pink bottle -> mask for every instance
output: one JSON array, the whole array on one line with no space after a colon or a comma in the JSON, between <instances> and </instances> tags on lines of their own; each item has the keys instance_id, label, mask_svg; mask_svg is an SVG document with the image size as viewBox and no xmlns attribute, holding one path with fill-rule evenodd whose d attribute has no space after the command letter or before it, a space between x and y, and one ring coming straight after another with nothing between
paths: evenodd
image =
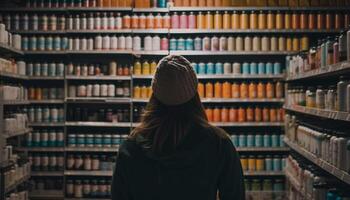
<instances>
[{"instance_id":1,"label":"pink bottle","mask_svg":"<svg viewBox=\"0 0 350 200\"><path fill-rule=\"evenodd\" d=\"M188 28L191 29L195 29L196 27L196 17L193 12L190 12L189 16L188 17Z\"/></svg>"},{"instance_id":2,"label":"pink bottle","mask_svg":"<svg viewBox=\"0 0 350 200\"><path fill-rule=\"evenodd\" d=\"M175 11L174 13L171 17L171 27L174 29L178 29L179 27L179 17Z\"/></svg>"},{"instance_id":3,"label":"pink bottle","mask_svg":"<svg viewBox=\"0 0 350 200\"><path fill-rule=\"evenodd\" d=\"M185 12L182 12L181 16L180 14L180 28L183 29L187 29L188 27L188 18Z\"/></svg>"},{"instance_id":4,"label":"pink bottle","mask_svg":"<svg viewBox=\"0 0 350 200\"><path fill-rule=\"evenodd\" d=\"M169 45L168 38L164 37L161 39L161 50L168 50L169 49Z\"/></svg>"}]
</instances>

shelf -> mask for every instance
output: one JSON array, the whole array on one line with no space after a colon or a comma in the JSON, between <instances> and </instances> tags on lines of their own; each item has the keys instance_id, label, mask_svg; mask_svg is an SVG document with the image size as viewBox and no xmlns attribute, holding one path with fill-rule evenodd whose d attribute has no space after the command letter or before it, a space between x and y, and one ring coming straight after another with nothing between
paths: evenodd
<instances>
[{"instance_id":1,"label":"shelf","mask_svg":"<svg viewBox=\"0 0 350 200\"><path fill-rule=\"evenodd\" d=\"M65 124L63 123L52 123L36 122L32 122L34 123L29 123L29 126L34 127L64 127Z\"/></svg>"},{"instance_id":2,"label":"shelf","mask_svg":"<svg viewBox=\"0 0 350 200\"><path fill-rule=\"evenodd\" d=\"M96 171L80 170L65 170L64 175L67 176L111 176L113 175L113 171Z\"/></svg>"},{"instance_id":3,"label":"shelf","mask_svg":"<svg viewBox=\"0 0 350 200\"><path fill-rule=\"evenodd\" d=\"M111 200L111 198L103 198L98 197L94 198L64 198L64 200Z\"/></svg>"},{"instance_id":4,"label":"shelf","mask_svg":"<svg viewBox=\"0 0 350 200\"><path fill-rule=\"evenodd\" d=\"M248 34L260 34L258 33L265 34L274 34L278 33L295 34L309 34L330 33L338 33L341 31L339 30L317 30L299 29L295 30L287 29L170 29L170 34L223 34L227 33L226 34L230 33L231 34L243 34L241 33Z\"/></svg>"},{"instance_id":5,"label":"shelf","mask_svg":"<svg viewBox=\"0 0 350 200\"><path fill-rule=\"evenodd\" d=\"M285 106L284 108L289 111L296 112L309 115L320 117L327 119L337 120L342 121L346 121L350 122L350 113L346 112L337 111L323 110L325 109L309 108L308 107L293 105L295 106Z\"/></svg>"},{"instance_id":6,"label":"shelf","mask_svg":"<svg viewBox=\"0 0 350 200\"><path fill-rule=\"evenodd\" d=\"M172 11L262 11L312 11L330 11L328 10L337 11L346 11L349 9L345 7L347 6L341 7L269 7L266 6L262 7L170 7L169 10Z\"/></svg>"},{"instance_id":7,"label":"shelf","mask_svg":"<svg viewBox=\"0 0 350 200\"><path fill-rule=\"evenodd\" d=\"M64 80L64 77L62 76L30 76L29 75L28 80Z\"/></svg>"},{"instance_id":8,"label":"shelf","mask_svg":"<svg viewBox=\"0 0 350 200\"><path fill-rule=\"evenodd\" d=\"M98 152L113 153L118 152L119 147L66 147L65 150L67 152Z\"/></svg>"},{"instance_id":9,"label":"shelf","mask_svg":"<svg viewBox=\"0 0 350 200\"><path fill-rule=\"evenodd\" d=\"M66 100L67 103L115 103L126 104L131 103L130 98L126 98L108 97L67 97Z\"/></svg>"},{"instance_id":10,"label":"shelf","mask_svg":"<svg viewBox=\"0 0 350 200\"><path fill-rule=\"evenodd\" d=\"M285 75L284 74L274 75L247 75L239 74L241 75L233 74L225 74L207 75L197 74L197 78L200 79L229 79L233 80L238 79L236 80L244 79L242 80L253 79L284 79ZM153 77L153 75L132 75L132 79L152 79Z\"/></svg>"},{"instance_id":11,"label":"shelf","mask_svg":"<svg viewBox=\"0 0 350 200\"><path fill-rule=\"evenodd\" d=\"M4 72L0 71L0 77L10 78L13 79L22 80L26 80L27 78L27 76L25 75L16 74L12 73Z\"/></svg>"},{"instance_id":12,"label":"shelf","mask_svg":"<svg viewBox=\"0 0 350 200\"><path fill-rule=\"evenodd\" d=\"M21 50L17 49L14 48L2 43L0 43L0 55L7 55L16 56L23 55L23 52Z\"/></svg>"},{"instance_id":13,"label":"shelf","mask_svg":"<svg viewBox=\"0 0 350 200\"><path fill-rule=\"evenodd\" d=\"M13 137L24 135L30 132L31 131L33 130L29 128L27 129L26 129L14 132L6 132L2 134L6 139Z\"/></svg>"},{"instance_id":14,"label":"shelf","mask_svg":"<svg viewBox=\"0 0 350 200\"><path fill-rule=\"evenodd\" d=\"M66 80L91 80L95 81L102 80L131 80L131 76L101 76L103 75L99 76L81 76L67 75L66 78Z\"/></svg>"},{"instance_id":15,"label":"shelf","mask_svg":"<svg viewBox=\"0 0 350 200\"><path fill-rule=\"evenodd\" d=\"M244 176L285 176L285 175L284 171L275 171L277 172L273 171L244 171Z\"/></svg>"},{"instance_id":16,"label":"shelf","mask_svg":"<svg viewBox=\"0 0 350 200\"><path fill-rule=\"evenodd\" d=\"M29 101L27 100L0 100L0 102L4 105L28 105L29 103Z\"/></svg>"},{"instance_id":17,"label":"shelf","mask_svg":"<svg viewBox=\"0 0 350 200\"><path fill-rule=\"evenodd\" d=\"M326 77L330 77L331 76L336 77L344 73L345 72L349 72L350 70L350 61L346 61L344 62L343 62L332 65L327 66L323 69L316 69L311 71L305 72L303 74L292 77L287 77L287 81L291 81L289 82L296 81L311 79L314 79Z\"/></svg>"},{"instance_id":18,"label":"shelf","mask_svg":"<svg viewBox=\"0 0 350 200\"><path fill-rule=\"evenodd\" d=\"M28 180L30 177L30 175L28 176L23 177L17 181L13 184L7 187L5 187L5 194L15 189L21 184Z\"/></svg>"},{"instance_id":19,"label":"shelf","mask_svg":"<svg viewBox=\"0 0 350 200\"><path fill-rule=\"evenodd\" d=\"M301 193L302 194L303 194L302 189L300 182L296 179L295 175L291 174L290 172L286 171L285 174L286 174L286 178L288 179L290 183L296 190L297 191Z\"/></svg>"},{"instance_id":20,"label":"shelf","mask_svg":"<svg viewBox=\"0 0 350 200\"><path fill-rule=\"evenodd\" d=\"M46 51L33 51L27 50L29 51L24 51L24 55L65 55L67 54L66 51L62 50L63 51L56 51L52 50L48 51L44 50Z\"/></svg>"},{"instance_id":21,"label":"shelf","mask_svg":"<svg viewBox=\"0 0 350 200\"><path fill-rule=\"evenodd\" d=\"M226 51L188 51L184 50L186 51L170 51L170 55L197 56L216 56L221 55L226 56L224 55L231 56L253 56L251 55L258 56L268 56L266 55L273 56L284 56L295 53L297 52L278 51L276 52L268 51L265 52L261 51L255 51L257 52L251 51L232 51L234 52Z\"/></svg>"},{"instance_id":22,"label":"shelf","mask_svg":"<svg viewBox=\"0 0 350 200\"><path fill-rule=\"evenodd\" d=\"M218 122L220 123L211 123L212 125L220 127L283 127L284 125L284 123L280 122L230 122L224 123Z\"/></svg>"},{"instance_id":23,"label":"shelf","mask_svg":"<svg viewBox=\"0 0 350 200\"><path fill-rule=\"evenodd\" d=\"M32 104L63 104L64 102L64 100L29 100L29 103Z\"/></svg>"},{"instance_id":24,"label":"shelf","mask_svg":"<svg viewBox=\"0 0 350 200\"><path fill-rule=\"evenodd\" d=\"M290 141L289 139L285 138L284 141L290 148L300 154L307 159L319 167L326 171L330 174L336 177L340 180L348 184L350 184L350 174L344 171L337 168L331 164L319 158L315 155L309 152L303 148L296 144Z\"/></svg>"},{"instance_id":25,"label":"shelf","mask_svg":"<svg viewBox=\"0 0 350 200\"><path fill-rule=\"evenodd\" d=\"M288 152L291 150L287 147L237 147L237 151L240 152Z\"/></svg>"},{"instance_id":26,"label":"shelf","mask_svg":"<svg viewBox=\"0 0 350 200\"><path fill-rule=\"evenodd\" d=\"M95 30L66 30L66 33L69 34L109 34L126 33L132 33L132 29L101 29L97 29Z\"/></svg>"},{"instance_id":27,"label":"shelf","mask_svg":"<svg viewBox=\"0 0 350 200\"><path fill-rule=\"evenodd\" d=\"M283 127L284 125L284 123L282 122L210 122L213 126L224 127ZM141 123L134 123L136 122L132 123L132 127L136 127Z\"/></svg>"},{"instance_id":28,"label":"shelf","mask_svg":"<svg viewBox=\"0 0 350 200\"><path fill-rule=\"evenodd\" d=\"M161 8L155 7L153 8L133 8L133 12L144 12L159 13L165 13L169 12L169 8Z\"/></svg>"},{"instance_id":29,"label":"shelf","mask_svg":"<svg viewBox=\"0 0 350 200\"><path fill-rule=\"evenodd\" d=\"M129 122L66 122L65 125L68 126L85 127L131 127L131 123Z\"/></svg>"},{"instance_id":30,"label":"shelf","mask_svg":"<svg viewBox=\"0 0 350 200\"><path fill-rule=\"evenodd\" d=\"M225 99L221 98L205 98L200 100L203 103L284 103L284 99L243 99L229 98ZM132 102L139 103L148 103L149 101L149 99L132 99Z\"/></svg>"},{"instance_id":31,"label":"shelf","mask_svg":"<svg viewBox=\"0 0 350 200\"><path fill-rule=\"evenodd\" d=\"M53 177L62 176L64 175L63 171L39 171L35 172L37 171L32 171L31 174L31 176L38 177Z\"/></svg>"},{"instance_id":32,"label":"shelf","mask_svg":"<svg viewBox=\"0 0 350 200\"><path fill-rule=\"evenodd\" d=\"M116 11L120 12L124 11L125 12L131 11L134 9L131 7L93 7L89 8L83 7L67 7L69 8L65 8L69 11L78 11L87 12L89 11L104 12Z\"/></svg>"},{"instance_id":33,"label":"shelf","mask_svg":"<svg viewBox=\"0 0 350 200\"><path fill-rule=\"evenodd\" d=\"M168 55L169 53L169 51L165 50L162 50L158 51L132 51L132 54L137 56L142 55L160 55L158 56L164 55Z\"/></svg>"},{"instance_id":34,"label":"shelf","mask_svg":"<svg viewBox=\"0 0 350 200\"><path fill-rule=\"evenodd\" d=\"M94 54L99 55L103 54L107 55L111 55L120 54L118 55L130 54L134 51L130 50L84 50L67 50L66 53L72 55L87 55Z\"/></svg>"},{"instance_id":35,"label":"shelf","mask_svg":"<svg viewBox=\"0 0 350 200\"><path fill-rule=\"evenodd\" d=\"M132 33L141 34L167 34L169 33L169 29L134 29L133 28Z\"/></svg>"},{"instance_id":36,"label":"shelf","mask_svg":"<svg viewBox=\"0 0 350 200\"><path fill-rule=\"evenodd\" d=\"M29 198L32 199L45 199L43 200L51 199L63 199L64 197L63 191L61 190L34 190L29 192Z\"/></svg>"},{"instance_id":37,"label":"shelf","mask_svg":"<svg viewBox=\"0 0 350 200\"><path fill-rule=\"evenodd\" d=\"M11 30L12 33L20 34L23 35L28 34L32 35L36 34L45 35L59 35L68 33L64 30L46 30L48 31L40 30Z\"/></svg>"},{"instance_id":38,"label":"shelf","mask_svg":"<svg viewBox=\"0 0 350 200\"><path fill-rule=\"evenodd\" d=\"M16 151L20 151L37 152L64 152L64 147L16 147L15 149Z\"/></svg>"}]
</instances>

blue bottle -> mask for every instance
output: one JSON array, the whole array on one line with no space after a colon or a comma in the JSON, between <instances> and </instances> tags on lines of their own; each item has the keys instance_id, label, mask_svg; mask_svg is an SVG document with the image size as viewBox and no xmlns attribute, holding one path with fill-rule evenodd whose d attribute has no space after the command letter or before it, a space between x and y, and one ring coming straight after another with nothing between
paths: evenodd
<instances>
[{"instance_id":1,"label":"blue bottle","mask_svg":"<svg viewBox=\"0 0 350 200\"><path fill-rule=\"evenodd\" d=\"M171 38L169 43L169 47L171 51L176 51L177 49L177 40L175 38Z\"/></svg>"},{"instance_id":2,"label":"blue bottle","mask_svg":"<svg viewBox=\"0 0 350 200\"><path fill-rule=\"evenodd\" d=\"M186 49L185 44L185 40L183 38L179 38L177 41L177 50L182 51Z\"/></svg>"},{"instance_id":3,"label":"blue bottle","mask_svg":"<svg viewBox=\"0 0 350 200\"><path fill-rule=\"evenodd\" d=\"M246 147L247 145L247 136L243 134L241 135L239 135L239 146L242 147Z\"/></svg>"},{"instance_id":4,"label":"blue bottle","mask_svg":"<svg viewBox=\"0 0 350 200\"><path fill-rule=\"evenodd\" d=\"M198 65L198 69L197 70L198 74L206 74L206 64L204 63L199 63Z\"/></svg>"},{"instance_id":5,"label":"blue bottle","mask_svg":"<svg viewBox=\"0 0 350 200\"><path fill-rule=\"evenodd\" d=\"M187 39L186 40L185 45L185 49L188 50L194 50L194 43L193 39L189 38Z\"/></svg>"},{"instance_id":6,"label":"blue bottle","mask_svg":"<svg viewBox=\"0 0 350 200\"><path fill-rule=\"evenodd\" d=\"M266 67L265 63L261 62L258 64L258 74L260 75L264 75L266 72Z\"/></svg>"},{"instance_id":7,"label":"blue bottle","mask_svg":"<svg viewBox=\"0 0 350 200\"><path fill-rule=\"evenodd\" d=\"M191 65L196 74L198 73L198 67L197 63L193 63L195 62L191 63Z\"/></svg>"},{"instance_id":8,"label":"blue bottle","mask_svg":"<svg viewBox=\"0 0 350 200\"><path fill-rule=\"evenodd\" d=\"M215 74L223 74L223 64L219 62L220 63L216 63L215 66Z\"/></svg>"},{"instance_id":9,"label":"blue bottle","mask_svg":"<svg viewBox=\"0 0 350 200\"><path fill-rule=\"evenodd\" d=\"M273 73L273 64L269 62L267 63L266 64L266 74L268 75L272 75Z\"/></svg>"},{"instance_id":10,"label":"blue bottle","mask_svg":"<svg viewBox=\"0 0 350 200\"><path fill-rule=\"evenodd\" d=\"M249 63L245 62L244 64L243 62L242 69L242 74L245 75L249 75L250 73L250 67Z\"/></svg>"},{"instance_id":11,"label":"blue bottle","mask_svg":"<svg viewBox=\"0 0 350 200\"><path fill-rule=\"evenodd\" d=\"M258 71L258 68L257 63L253 62L251 63L250 64L250 74L252 75L256 75Z\"/></svg>"},{"instance_id":12,"label":"blue bottle","mask_svg":"<svg viewBox=\"0 0 350 200\"><path fill-rule=\"evenodd\" d=\"M282 73L281 70L281 63L277 62L274 63L274 67L273 71L274 75L278 75Z\"/></svg>"},{"instance_id":13,"label":"blue bottle","mask_svg":"<svg viewBox=\"0 0 350 200\"><path fill-rule=\"evenodd\" d=\"M209 62L208 64L207 62L206 69L206 74L210 74L211 75L215 74L215 68L213 63Z\"/></svg>"}]
</instances>

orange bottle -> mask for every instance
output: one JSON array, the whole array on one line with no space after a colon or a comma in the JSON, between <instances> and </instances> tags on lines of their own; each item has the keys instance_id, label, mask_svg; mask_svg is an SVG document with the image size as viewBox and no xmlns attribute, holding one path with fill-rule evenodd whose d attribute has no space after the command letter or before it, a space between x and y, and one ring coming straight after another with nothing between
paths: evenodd
<instances>
[{"instance_id":1,"label":"orange bottle","mask_svg":"<svg viewBox=\"0 0 350 200\"><path fill-rule=\"evenodd\" d=\"M264 83L260 82L259 81L257 88L257 97L260 98L266 98L266 87Z\"/></svg>"},{"instance_id":2,"label":"orange bottle","mask_svg":"<svg viewBox=\"0 0 350 200\"><path fill-rule=\"evenodd\" d=\"M284 14L284 28L287 29L287 30L292 28L292 21L291 17L292 19L291 14L292 13L288 12Z\"/></svg>"},{"instance_id":3,"label":"orange bottle","mask_svg":"<svg viewBox=\"0 0 350 200\"><path fill-rule=\"evenodd\" d=\"M238 112L237 108L231 107L229 110L229 121L232 122L237 122L238 120Z\"/></svg>"},{"instance_id":4,"label":"orange bottle","mask_svg":"<svg viewBox=\"0 0 350 200\"><path fill-rule=\"evenodd\" d=\"M216 82L214 86L214 98L222 98L222 84L218 82Z\"/></svg>"},{"instance_id":5,"label":"orange bottle","mask_svg":"<svg viewBox=\"0 0 350 200\"><path fill-rule=\"evenodd\" d=\"M153 92L152 87L147 87L147 95L148 97L146 98L150 98L151 97Z\"/></svg>"},{"instance_id":6,"label":"orange bottle","mask_svg":"<svg viewBox=\"0 0 350 200\"><path fill-rule=\"evenodd\" d=\"M204 16L202 12L199 12L197 15L197 19L196 21L197 25L197 29L204 29L206 25L206 19L205 14Z\"/></svg>"},{"instance_id":7,"label":"orange bottle","mask_svg":"<svg viewBox=\"0 0 350 200\"><path fill-rule=\"evenodd\" d=\"M222 20L222 15L217 11L214 15L214 29L222 29L222 24L223 18Z\"/></svg>"},{"instance_id":8,"label":"orange bottle","mask_svg":"<svg viewBox=\"0 0 350 200\"><path fill-rule=\"evenodd\" d=\"M156 17L155 15L154 22L154 28L157 29L161 29L163 26L163 22L162 24L163 20L162 17L159 12Z\"/></svg>"},{"instance_id":9,"label":"orange bottle","mask_svg":"<svg viewBox=\"0 0 350 200\"><path fill-rule=\"evenodd\" d=\"M140 87L136 85L133 89L133 97L136 99L140 99L141 97L141 88Z\"/></svg>"},{"instance_id":10,"label":"orange bottle","mask_svg":"<svg viewBox=\"0 0 350 200\"><path fill-rule=\"evenodd\" d=\"M240 29L240 14L239 14L235 11L234 11L231 17L231 28L234 29Z\"/></svg>"},{"instance_id":11,"label":"orange bottle","mask_svg":"<svg viewBox=\"0 0 350 200\"><path fill-rule=\"evenodd\" d=\"M295 37L293 37L292 42L292 51L299 51L300 49L300 42L299 38Z\"/></svg>"},{"instance_id":12,"label":"orange bottle","mask_svg":"<svg viewBox=\"0 0 350 200\"><path fill-rule=\"evenodd\" d=\"M39 88L39 87L35 89L35 100L42 100L42 88Z\"/></svg>"},{"instance_id":13,"label":"orange bottle","mask_svg":"<svg viewBox=\"0 0 350 200\"><path fill-rule=\"evenodd\" d=\"M208 29L213 29L214 27L214 18L212 14L208 11L206 15L205 16L205 28Z\"/></svg>"},{"instance_id":14,"label":"orange bottle","mask_svg":"<svg viewBox=\"0 0 350 200\"><path fill-rule=\"evenodd\" d=\"M179 7L183 6L182 1L183 0L174 0L174 5L175 7Z\"/></svg>"},{"instance_id":15,"label":"orange bottle","mask_svg":"<svg viewBox=\"0 0 350 200\"><path fill-rule=\"evenodd\" d=\"M132 16L131 19L131 28L134 29L138 29L139 27L139 18L136 14Z\"/></svg>"},{"instance_id":16,"label":"orange bottle","mask_svg":"<svg viewBox=\"0 0 350 200\"><path fill-rule=\"evenodd\" d=\"M111 0L103 0L103 7L111 7Z\"/></svg>"},{"instance_id":17,"label":"orange bottle","mask_svg":"<svg viewBox=\"0 0 350 200\"><path fill-rule=\"evenodd\" d=\"M205 98L213 98L214 94L214 91L213 84L209 82L205 85Z\"/></svg>"},{"instance_id":18,"label":"orange bottle","mask_svg":"<svg viewBox=\"0 0 350 200\"><path fill-rule=\"evenodd\" d=\"M275 14L270 11L269 12L267 15L267 28L270 29L275 29L276 27L276 18Z\"/></svg>"},{"instance_id":19,"label":"orange bottle","mask_svg":"<svg viewBox=\"0 0 350 200\"><path fill-rule=\"evenodd\" d=\"M231 24L231 20L230 13L229 15L227 11L225 11L223 15L223 29L230 29L231 27L230 28Z\"/></svg>"},{"instance_id":20,"label":"orange bottle","mask_svg":"<svg viewBox=\"0 0 350 200\"><path fill-rule=\"evenodd\" d=\"M155 25L154 24L154 17L151 12L147 17L146 20L146 28L149 29L153 29Z\"/></svg>"},{"instance_id":21,"label":"orange bottle","mask_svg":"<svg viewBox=\"0 0 350 200\"><path fill-rule=\"evenodd\" d=\"M284 29L284 16L279 10L276 15L276 29Z\"/></svg>"},{"instance_id":22,"label":"orange bottle","mask_svg":"<svg viewBox=\"0 0 350 200\"><path fill-rule=\"evenodd\" d=\"M162 25L163 23L163 28L165 29L169 29L171 26L171 21L170 16L166 14L166 16L165 14L162 18L163 20Z\"/></svg>"},{"instance_id":23,"label":"orange bottle","mask_svg":"<svg viewBox=\"0 0 350 200\"><path fill-rule=\"evenodd\" d=\"M228 82L227 81L223 83L222 88L222 94L223 98L231 98L232 96L231 92L233 91L231 91L232 85Z\"/></svg>"},{"instance_id":24,"label":"orange bottle","mask_svg":"<svg viewBox=\"0 0 350 200\"><path fill-rule=\"evenodd\" d=\"M229 122L229 110L225 107L224 106L221 110L221 121L224 122Z\"/></svg>"},{"instance_id":25,"label":"orange bottle","mask_svg":"<svg viewBox=\"0 0 350 200\"><path fill-rule=\"evenodd\" d=\"M28 94L29 92L28 96L29 100L34 100L35 98L35 88L31 87L28 89Z\"/></svg>"},{"instance_id":26,"label":"orange bottle","mask_svg":"<svg viewBox=\"0 0 350 200\"><path fill-rule=\"evenodd\" d=\"M313 13L309 13L308 18L308 27L311 31L312 30L316 28L316 15Z\"/></svg>"},{"instance_id":27,"label":"orange bottle","mask_svg":"<svg viewBox=\"0 0 350 200\"><path fill-rule=\"evenodd\" d=\"M249 19L248 14L244 11L243 10L240 16L240 28L243 29L248 29L249 27Z\"/></svg>"},{"instance_id":28,"label":"orange bottle","mask_svg":"<svg viewBox=\"0 0 350 200\"><path fill-rule=\"evenodd\" d=\"M97 0L96 2L96 6L99 7L103 7L103 0Z\"/></svg>"},{"instance_id":29,"label":"orange bottle","mask_svg":"<svg viewBox=\"0 0 350 200\"><path fill-rule=\"evenodd\" d=\"M285 110L283 108L279 108L278 110L278 114L279 118L278 120L279 122L283 122L284 120L285 114Z\"/></svg>"},{"instance_id":30,"label":"orange bottle","mask_svg":"<svg viewBox=\"0 0 350 200\"><path fill-rule=\"evenodd\" d=\"M198 83L198 88L197 86L198 93L200 98L204 98L205 96L204 97L205 93L204 84L202 83Z\"/></svg>"},{"instance_id":31,"label":"orange bottle","mask_svg":"<svg viewBox=\"0 0 350 200\"><path fill-rule=\"evenodd\" d=\"M209 7L213 7L214 5L214 0L206 0L206 6Z\"/></svg>"},{"instance_id":32,"label":"orange bottle","mask_svg":"<svg viewBox=\"0 0 350 200\"><path fill-rule=\"evenodd\" d=\"M271 108L270 111L270 122L277 122L277 112L275 108Z\"/></svg>"},{"instance_id":33,"label":"orange bottle","mask_svg":"<svg viewBox=\"0 0 350 200\"><path fill-rule=\"evenodd\" d=\"M253 11L252 11L249 16L250 20L249 19L250 29L257 29L258 27L258 15Z\"/></svg>"},{"instance_id":34,"label":"orange bottle","mask_svg":"<svg viewBox=\"0 0 350 200\"><path fill-rule=\"evenodd\" d=\"M193 7L197 7L198 5L198 1L196 0L191 0L190 2L190 6ZM202 0L198 0L200 1Z\"/></svg>"},{"instance_id":35,"label":"orange bottle","mask_svg":"<svg viewBox=\"0 0 350 200\"><path fill-rule=\"evenodd\" d=\"M254 109L252 107L248 107L246 111L247 119L248 122L253 122L254 120Z\"/></svg>"},{"instance_id":36,"label":"orange bottle","mask_svg":"<svg viewBox=\"0 0 350 200\"><path fill-rule=\"evenodd\" d=\"M182 4L183 4L184 7L189 7L190 5L190 0L183 0Z\"/></svg>"},{"instance_id":37,"label":"orange bottle","mask_svg":"<svg viewBox=\"0 0 350 200\"><path fill-rule=\"evenodd\" d=\"M269 122L270 120L270 115L269 108L265 107L264 107L262 111L262 121L265 122Z\"/></svg>"},{"instance_id":38,"label":"orange bottle","mask_svg":"<svg viewBox=\"0 0 350 200\"><path fill-rule=\"evenodd\" d=\"M142 86L141 89L141 98L143 99L147 99L148 97L148 88L146 86Z\"/></svg>"},{"instance_id":39,"label":"orange bottle","mask_svg":"<svg viewBox=\"0 0 350 200\"><path fill-rule=\"evenodd\" d=\"M246 99L247 97L248 99L249 93L248 84L246 82L242 82L240 85L240 98Z\"/></svg>"},{"instance_id":40,"label":"orange bottle","mask_svg":"<svg viewBox=\"0 0 350 200\"><path fill-rule=\"evenodd\" d=\"M275 88L273 83L269 82L266 84L266 97L270 99L275 97Z\"/></svg>"},{"instance_id":41,"label":"orange bottle","mask_svg":"<svg viewBox=\"0 0 350 200\"><path fill-rule=\"evenodd\" d=\"M238 122L246 122L246 110L242 107L241 106L238 110Z\"/></svg>"},{"instance_id":42,"label":"orange bottle","mask_svg":"<svg viewBox=\"0 0 350 200\"><path fill-rule=\"evenodd\" d=\"M266 14L262 11L261 10L258 16L258 25L259 29L266 29L267 27L267 18Z\"/></svg>"},{"instance_id":43,"label":"orange bottle","mask_svg":"<svg viewBox=\"0 0 350 200\"><path fill-rule=\"evenodd\" d=\"M142 29L146 29L146 16L143 14L141 14L138 19L138 28Z\"/></svg>"},{"instance_id":44,"label":"orange bottle","mask_svg":"<svg viewBox=\"0 0 350 200\"><path fill-rule=\"evenodd\" d=\"M329 13L327 13L326 16L326 29L329 30L333 29L334 27L334 15Z\"/></svg>"},{"instance_id":45,"label":"orange bottle","mask_svg":"<svg viewBox=\"0 0 350 200\"><path fill-rule=\"evenodd\" d=\"M214 0L214 5L215 7L219 7L224 6L222 4L222 0Z\"/></svg>"},{"instance_id":46,"label":"orange bottle","mask_svg":"<svg viewBox=\"0 0 350 200\"><path fill-rule=\"evenodd\" d=\"M212 122L213 120L213 110L209 107L205 109L206 114L209 122Z\"/></svg>"},{"instance_id":47,"label":"orange bottle","mask_svg":"<svg viewBox=\"0 0 350 200\"><path fill-rule=\"evenodd\" d=\"M323 13L319 12L317 15L317 29L320 30L324 29L325 28L324 23L325 25L325 18Z\"/></svg>"},{"instance_id":48,"label":"orange bottle","mask_svg":"<svg viewBox=\"0 0 350 200\"><path fill-rule=\"evenodd\" d=\"M292 14L292 29L300 29L300 17L299 13L295 12Z\"/></svg>"},{"instance_id":49,"label":"orange bottle","mask_svg":"<svg viewBox=\"0 0 350 200\"><path fill-rule=\"evenodd\" d=\"M287 37L286 40L286 50L289 51L293 51L293 42L291 37Z\"/></svg>"},{"instance_id":50,"label":"orange bottle","mask_svg":"<svg viewBox=\"0 0 350 200\"><path fill-rule=\"evenodd\" d=\"M253 82L252 81L249 85L249 98L253 99L257 98L257 85Z\"/></svg>"},{"instance_id":51,"label":"orange bottle","mask_svg":"<svg viewBox=\"0 0 350 200\"><path fill-rule=\"evenodd\" d=\"M231 0L223 0L223 3L222 3L224 7L228 7L232 6L232 4Z\"/></svg>"},{"instance_id":52,"label":"orange bottle","mask_svg":"<svg viewBox=\"0 0 350 200\"><path fill-rule=\"evenodd\" d=\"M308 14L307 14L303 12L302 14L301 12L300 19L300 29L304 29L303 30L308 28Z\"/></svg>"},{"instance_id":53,"label":"orange bottle","mask_svg":"<svg viewBox=\"0 0 350 200\"><path fill-rule=\"evenodd\" d=\"M338 30L339 30L344 27L344 17L342 13L336 13L335 16L335 29Z\"/></svg>"},{"instance_id":54,"label":"orange bottle","mask_svg":"<svg viewBox=\"0 0 350 200\"><path fill-rule=\"evenodd\" d=\"M261 122L262 120L262 112L261 108L257 107L254 109L255 122Z\"/></svg>"},{"instance_id":55,"label":"orange bottle","mask_svg":"<svg viewBox=\"0 0 350 200\"><path fill-rule=\"evenodd\" d=\"M206 5L206 1L204 0L198 0L198 6L201 7L205 7Z\"/></svg>"},{"instance_id":56,"label":"orange bottle","mask_svg":"<svg viewBox=\"0 0 350 200\"><path fill-rule=\"evenodd\" d=\"M217 107L215 107L213 111L213 122L221 122L221 110Z\"/></svg>"},{"instance_id":57,"label":"orange bottle","mask_svg":"<svg viewBox=\"0 0 350 200\"><path fill-rule=\"evenodd\" d=\"M236 82L235 81L232 85L232 91L231 89L232 93L231 91L232 97L233 98L240 98L240 85Z\"/></svg>"},{"instance_id":58,"label":"orange bottle","mask_svg":"<svg viewBox=\"0 0 350 200\"><path fill-rule=\"evenodd\" d=\"M123 16L122 20L124 30L125 29L130 29L131 27L131 19L129 15L125 15L126 16Z\"/></svg>"}]
</instances>

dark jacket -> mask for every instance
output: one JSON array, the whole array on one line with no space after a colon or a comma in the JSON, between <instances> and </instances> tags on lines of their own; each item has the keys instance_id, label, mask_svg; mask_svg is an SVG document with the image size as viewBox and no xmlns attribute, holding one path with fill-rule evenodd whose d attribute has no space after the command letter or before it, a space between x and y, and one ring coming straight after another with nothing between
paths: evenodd
<instances>
[{"instance_id":1,"label":"dark jacket","mask_svg":"<svg viewBox=\"0 0 350 200\"><path fill-rule=\"evenodd\" d=\"M121 145L118 156L112 184L112 200L215 200L218 191L221 200L244 200L245 196L243 177L239 156L225 131L214 127L206 130L197 128L187 135L180 144L176 152L171 155L165 156L157 156L141 146L143 138L137 138L133 140L128 140ZM215 131L219 132L223 136L213 133Z\"/></svg>"}]
</instances>

